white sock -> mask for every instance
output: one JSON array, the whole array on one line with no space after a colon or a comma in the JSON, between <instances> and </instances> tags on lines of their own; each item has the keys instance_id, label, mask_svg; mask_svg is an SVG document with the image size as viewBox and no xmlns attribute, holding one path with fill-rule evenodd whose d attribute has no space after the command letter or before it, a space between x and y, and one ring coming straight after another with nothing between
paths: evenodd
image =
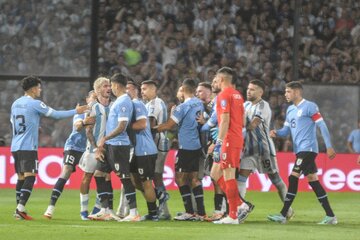
<instances>
[{"instance_id":1,"label":"white sock","mask_svg":"<svg viewBox=\"0 0 360 240\"><path fill-rule=\"evenodd\" d=\"M19 204L18 203L17 208L20 212L25 212L25 206L21 204Z\"/></svg>"},{"instance_id":2,"label":"white sock","mask_svg":"<svg viewBox=\"0 0 360 240\"><path fill-rule=\"evenodd\" d=\"M80 202L81 212L86 211L88 211L89 195L90 194L81 194L80 192Z\"/></svg>"},{"instance_id":3,"label":"white sock","mask_svg":"<svg viewBox=\"0 0 360 240\"><path fill-rule=\"evenodd\" d=\"M139 214L138 213L137 208L132 208L134 209L130 209L130 214L131 216L135 216Z\"/></svg>"}]
</instances>

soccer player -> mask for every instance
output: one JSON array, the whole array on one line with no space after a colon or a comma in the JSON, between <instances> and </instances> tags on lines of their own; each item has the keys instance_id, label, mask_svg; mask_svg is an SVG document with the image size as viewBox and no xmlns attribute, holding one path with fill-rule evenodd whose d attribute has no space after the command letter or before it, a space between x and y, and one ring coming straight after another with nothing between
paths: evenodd
<instances>
[{"instance_id":1,"label":"soccer player","mask_svg":"<svg viewBox=\"0 0 360 240\"><path fill-rule=\"evenodd\" d=\"M217 118L219 126L219 132L213 152L213 158L216 164L213 164L211 171L211 176L218 184L226 195L229 206L229 212L228 216L218 221L213 222L216 224L239 224L237 209L243 202L240 197L235 178L235 170L240 166L240 152L242 151L243 141L242 131L244 115L243 99L240 93L232 87L232 82L234 73L232 69L228 67L223 67L217 71L215 78L221 89L221 91L217 97L216 108Z\"/></svg>"},{"instance_id":2,"label":"soccer player","mask_svg":"<svg viewBox=\"0 0 360 240\"><path fill-rule=\"evenodd\" d=\"M351 131L351 132L347 140L347 147L350 153L360 153L360 120L358 120L358 128Z\"/></svg>"},{"instance_id":3,"label":"soccer player","mask_svg":"<svg viewBox=\"0 0 360 240\"><path fill-rule=\"evenodd\" d=\"M134 106L134 115L135 121L131 123L131 128L135 133L135 138L134 155L130 163L130 167L133 183L143 194L147 203L148 210L148 214L143 216L141 220L147 220L158 221L159 219L157 211L156 196L153 185L153 181L157 156L158 151L152 136L146 106L138 98L138 85L131 81L128 81L127 88L126 86L127 92L132 99Z\"/></svg>"},{"instance_id":4,"label":"soccer player","mask_svg":"<svg viewBox=\"0 0 360 240\"><path fill-rule=\"evenodd\" d=\"M325 122L322 117L316 104L303 98L303 88L301 83L297 81L293 81L286 85L285 93L286 101L294 103L287 109L285 122L282 129L270 131L270 137L285 137L291 134L296 156L295 164L289 177L289 185L284 204L280 214L271 215L267 216L269 220L281 223L286 223L286 215L291 205L297 194L299 177L304 174L326 213L325 218L318 224L337 224L337 219L330 206L326 192L318 180L317 171L315 160L318 153L318 144L316 136L316 127L319 127L327 149L327 154L330 159L334 158L336 153L331 144L330 135Z\"/></svg>"},{"instance_id":5,"label":"soccer player","mask_svg":"<svg viewBox=\"0 0 360 240\"><path fill-rule=\"evenodd\" d=\"M130 98L126 93L127 77L121 73L117 73L111 77L111 88L113 93L117 98L110 108L109 116L106 125L105 136L100 139L96 152L96 159L99 160L99 164L94 174L96 182L98 195L101 203L101 209L98 213L89 215L88 218L95 220L103 220L114 219L119 221L120 219L109 212L108 192L111 191L108 184L106 184L106 175L113 171L121 180L124 190L125 196L128 201L130 209L130 214L120 221L141 221L141 218L137 211L136 196L135 188L130 179L130 155L131 143L128 135L126 129L132 118L133 112L133 104Z\"/></svg>"},{"instance_id":6,"label":"soccer player","mask_svg":"<svg viewBox=\"0 0 360 240\"><path fill-rule=\"evenodd\" d=\"M282 202L284 202L287 189L286 185L280 177L276 159L276 154L274 144L269 135L271 116L271 110L268 102L267 102L261 98L265 90L265 85L263 81L257 80L251 80L248 86L247 93L247 100L244 105L245 109L246 122L245 126L246 128L245 147L243 155L241 160L239 174L238 178L237 178L240 195L245 199L246 189L246 182L250 174L256 170L260 173L266 173L277 189ZM293 210L290 208L287 214L288 219L293 216Z\"/></svg>"},{"instance_id":7,"label":"soccer player","mask_svg":"<svg viewBox=\"0 0 360 240\"><path fill-rule=\"evenodd\" d=\"M154 141L157 146L158 152L155 168L155 174L153 179L155 187L156 195L159 202L159 218L163 220L170 220L171 216L166 202L169 200L170 196L167 192L164 184L163 177L165 162L168 150L169 150L169 141L167 137L167 132L165 131L159 133L153 132ZM151 130L155 126L166 122L168 119L167 107L163 100L157 96L157 84L151 80L146 81L142 82L141 89L141 94L144 101L146 101L146 106Z\"/></svg>"},{"instance_id":8,"label":"soccer player","mask_svg":"<svg viewBox=\"0 0 360 240\"><path fill-rule=\"evenodd\" d=\"M217 138L218 128L217 124L216 105L216 97L209 102L206 107L209 117L205 123L205 118L200 117L197 121L203 125L200 131L210 131L210 140L211 144L207 147L207 157L205 161L204 167L210 170L205 171L210 171L212 167L213 163L213 159L212 155L215 144L214 144ZM226 211L226 204L224 205L225 196L221 189L218 185L217 182L212 180L214 187L214 213L205 220L210 221L216 221L221 219L224 215L224 207ZM215 78L214 78L210 86L211 92L217 95L221 90L218 85ZM200 83L198 88L199 90ZM204 96L204 100L206 99Z\"/></svg>"},{"instance_id":9,"label":"soccer player","mask_svg":"<svg viewBox=\"0 0 360 240\"><path fill-rule=\"evenodd\" d=\"M63 165L61 174L54 186L50 199L50 202L48 207L43 216L51 220L55 210L55 205L57 201L60 197L67 181L70 177L72 173L76 171L76 166L78 165L79 161L85 150L86 144L86 135L84 130L85 126L94 124L94 118L85 118L85 114L76 114L73 118L73 128L71 133L65 143L64 152ZM87 105L95 100L96 96L92 90L86 98Z\"/></svg>"},{"instance_id":10,"label":"soccer player","mask_svg":"<svg viewBox=\"0 0 360 240\"><path fill-rule=\"evenodd\" d=\"M182 197L185 209L185 213L174 218L176 220L203 220L206 216L204 202L203 189L198 177L199 165L199 161L202 155L201 146L199 135L199 127L196 119L202 114L204 110L202 102L194 96L196 88L195 80L190 79L185 79L182 84L184 98L184 102L173 109L171 116L167 122L159 125L156 128L159 133L171 129L173 126L178 125L179 147L175 169L176 173L175 174L176 182L179 188L180 193ZM191 187L196 201L198 215L195 215L191 199Z\"/></svg>"},{"instance_id":11,"label":"soccer player","mask_svg":"<svg viewBox=\"0 0 360 240\"><path fill-rule=\"evenodd\" d=\"M14 216L18 219L29 220L34 219L26 213L25 206L31 194L35 180L36 175L38 171L38 157L37 155L38 143L39 123L42 116L50 117L56 119L61 119L70 117L76 114L82 114L88 109L87 105L81 106L77 105L75 109L66 111L58 111L51 108L41 101L36 99L41 96L41 82L40 78L33 76L28 76L23 79L21 84L25 94L19 98L12 104L10 120L12 124L13 134L11 145L11 151L15 161L15 171L18 176L16 187L16 196L17 208Z\"/></svg>"},{"instance_id":12,"label":"soccer player","mask_svg":"<svg viewBox=\"0 0 360 240\"><path fill-rule=\"evenodd\" d=\"M93 88L97 98L95 102L91 104L91 109L89 116L95 118L95 124L93 125L87 126L86 131L87 140L85 152L80 160L79 167L84 172L82 178L80 188L80 216L82 220L88 220L89 211L88 210L89 195L90 183L97 166L98 162L95 158L95 151L100 140L105 135L106 123L112 102L110 97L111 95L111 90L110 79L103 77L98 77L93 84ZM109 193L108 191L109 205L109 209L112 210L112 202L113 196L112 187L110 179L110 175L106 175L106 184L108 185ZM101 206L98 197L96 203L91 213L94 214L100 210Z\"/></svg>"}]
</instances>

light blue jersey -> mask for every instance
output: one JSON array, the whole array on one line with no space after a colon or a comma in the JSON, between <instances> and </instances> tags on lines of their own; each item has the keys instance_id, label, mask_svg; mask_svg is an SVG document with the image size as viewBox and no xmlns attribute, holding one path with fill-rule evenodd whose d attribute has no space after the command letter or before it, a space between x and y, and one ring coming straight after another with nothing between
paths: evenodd
<instances>
[{"instance_id":1,"label":"light blue jersey","mask_svg":"<svg viewBox=\"0 0 360 240\"><path fill-rule=\"evenodd\" d=\"M131 144L129 138L129 137L126 131L126 128L131 120L133 112L133 104L130 98L127 94L124 94L119 97L116 100L113 104L110 109L109 116L106 125L106 135L108 135L115 130L118 126L120 122L125 121L127 122L126 126L123 132L122 132L113 138L105 142L108 144L113 145L122 145L127 146Z\"/></svg>"},{"instance_id":2,"label":"light blue jersey","mask_svg":"<svg viewBox=\"0 0 360 240\"><path fill-rule=\"evenodd\" d=\"M81 152L83 152L85 151L86 143L86 136L85 129L80 130L82 131L77 131L74 125L76 122L81 121L85 118L85 114L76 114L73 118L73 126L72 131L65 143L64 149L65 151L69 150L73 150Z\"/></svg>"},{"instance_id":3,"label":"light blue jersey","mask_svg":"<svg viewBox=\"0 0 360 240\"><path fill-rule=\"evenodd\" d=\"M327 148L331 147L329 132L316 104L310 101L303 99L297 106L293 105L289 106L286 113L286 119L283 128L277 131L277 135L281 137L287 136L291 132L294 148L294 152L297 153L305 151L318 153L318 143L316 135L316 125L319 126Z\"/></svg>"},{"instance_id":4,"label":"light blue jersey","mask_svg":"<svg viewBox=\"0 0 360 240\"><path fill-rule=\"evenodd\" d=\"M356 129L352 131L349 136L347 141L351 143L352 143L352 147L353 149L356 153L360 153L360 129Z\"/></svg>"},{"instance_id":5,"label":"light blue jersey","mask_svg":"<svg viewBox=\"0 0 360 240\"><path fill-rule=\"evenodd\" d=\"M187 150L196 150L201 148L201 144L200 142L198 124L196 120L199 116L199 115L203 114L204 109L203 104L198 98L195 97L186 99L183 103L176 107L171 118L178 124L179 130L178 136L179 138L179 148Z\"/></svg>"},{"instance_id":6,"label":"light blue jersey","mask_svg":"<svg viewBox=\"0 0 360 240\"><path fill-rule=\"evenodd\" d=\"M92 134L94 138L94 140L98 145L98 141L105 135L106 125L110 109L112 102L107 106L105 106L98 102L96 102L96 103L92 105L91 111L89 115L91 116L95 116L95 123L92 130ZM94 153L94 146L92 146L91 142L88 140L87 142L86 151L89 151L90 153Z\"/></svg>"},{"instance_id":7,"label":"light blue jersey","mask_svg":"<svg viewBox=\"0 0 360 240\"><path fill-rule=\"evenodd\" d=\"M50 117L56 119L68 118L76 114L76 109L65 111L57 111L48 106L40 100L36 100L29 96L22 96L13 103L11 109L11 113L10 120L12 124L13 136L11 146L11 151L14 152L20 150L24 150L33 151L38 149L38 138L40 118L43 116Z\"/></svg>"},{"instance_id":8,"label":"light blue jersey","mask_svg":"<svg viewBox=\"0 0 360 240\"><path fill-rule=\"evenodd\" d=\"M133 99L135 115L136 120L145 119L146 119L147 124L145 129L140 131L136 131L136 135L135 154L137 156L141 156L152 155L157 154L157 146L156 146L151 133L150 127L150 123L147 117L148 115L148 111L147 113L146 106L142 102L137 99Z\"/></svg>"}]
</instances>

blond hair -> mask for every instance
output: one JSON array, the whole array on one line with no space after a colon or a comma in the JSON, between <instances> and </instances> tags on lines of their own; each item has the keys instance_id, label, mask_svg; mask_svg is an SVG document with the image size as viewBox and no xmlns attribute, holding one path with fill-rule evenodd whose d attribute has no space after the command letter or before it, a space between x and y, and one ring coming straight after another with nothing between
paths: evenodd
<instances>
[{"instance_id":1,"label":"blond hair","mask_svg":"<svg viewBox=\"0 0 360 240\"><path fill-rule=\"evenodd\" d=\"M96 94L99 94L100 89L103 84L106 83L110 83L110 80L108 78L102 77L100 77L96 79L93 85L94 90Z\"/></svg>"}]
</instances>

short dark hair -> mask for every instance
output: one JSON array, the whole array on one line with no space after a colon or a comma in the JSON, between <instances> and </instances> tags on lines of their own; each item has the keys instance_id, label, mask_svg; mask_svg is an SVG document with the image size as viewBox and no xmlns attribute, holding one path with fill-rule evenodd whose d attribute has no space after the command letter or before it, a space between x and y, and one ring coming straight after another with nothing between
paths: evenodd
<instances>
[{"instance_id":1,"label":"short dark hair","mask_svg":"<svg viewBox=\"0 0 360 240\"><path fill-rule=\"evenodd\" d=\"M219 70L217 70L216 74L224 74L229 76L230 78L231 76L231 83L235 83L236 78L235 76L235 72L232 68L228 67L224 67L220 68Z\"/></svg>"},{"instance_id":2,"label":"short dark hair","mask_svg":"<svg viewBox=\"0 0 360 240\"><path fill-rule=\"evenodd\" d=\"M117 73L113 75L110 79L111 82L117 83L123 86L124 87L126 87L128 81L128 77L122 73Z\"/></svg>"},{"instance_id":3,"label":"short dark hair","mask_svg":"<svg viewBox=\"0 0 360 240\"><path fill-rule=\"evenodd\" d=\"M250 85L250 83L259 87L264 91L265 91L266 86L264 82L258 79L254 79L249 82Z\"/></svg>"},{"instance_id":4,"label":"short dark hair","mask_svg":"<svg viewBox=\"0 0 360 240\"><path fill-rule=\"evenodd\" d=\"M24 91L27 91L33 87L35 87L39 85L40 83L41 85L41 79L39 77L33 76L28 76L23 79L22 80L21 85Z\"/></svg>"},{"instance_id":5,"label":"short dark hair","mask_svg":"<svg viewBox=\"0 0 360 240\"><path fill-rule=\"evenodd\" d=\"M294 81L290 82L286 84L286 88L295 89L300 89L302 90L303 88L302 83L299 81Z\"/></svg>"},{"instance_id":6,"label":"short dark hair","mask_svg":"<svg viewBox=\"0 0 360 240\"><path fill-rule=\"evenodd\" d=\"M212 89L211 84L207 82L201 82L197 85L200 86L204 87L210 90L211 92Z\"/></svg>"},{"instance_id":7,"label":"short dark hair","mask_svg":"<svg viewBox=\"0 0 360 240\"><path fill-rule=\"evenodd\" d=\"M134 81L130 79L127 81L127 84L131 84L132 85L139 91L140 91L140 86Z\"/></svg>"},{"instance_id":8,"label":"short dark hair","mask_svg":"<svg viewBox=\"0 0 360 240\"><path fill-rule=\"evenodd\" d=\"M152 85L156 87L157 88L158 87L156 82L152 80L146 80L142 82L141 85L145 84L150 85Z\"/></svg>"},{"instance_id":9,"label":"short dark hair","mask_svg":"<svg viewBox=\"0 0 360 240\"><path fill-rule=\"evenodd\" d=\"M196 89L196 84L194 80L190 78L185 78L182 83L183 89L186 92L190 93L194 93Z\"/></svg>"}]
</instances>

